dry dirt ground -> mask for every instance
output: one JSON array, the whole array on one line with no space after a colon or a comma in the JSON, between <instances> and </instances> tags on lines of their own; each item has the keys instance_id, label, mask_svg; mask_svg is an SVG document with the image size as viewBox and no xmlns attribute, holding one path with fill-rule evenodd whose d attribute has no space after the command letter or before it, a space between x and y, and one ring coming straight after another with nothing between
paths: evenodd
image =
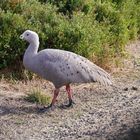
<instances>
[{"instance_id":1,"label":"dry dirt ground","mask_svg":"<svg viewBox=\"0 0 140 140\"><path fill-rule=\"evenodd\" d=\"M43 80L37 80L29 81L26 83L19 81L6 82L5 80L1 80L0 85L0 140L78 140L119 140L123 139L128 140L140 140L140 69L139 65L140 49L140 42L138 42L127 46L127 48L130 54L129 58L126 60L124 60L124 68L118 72L113 73L112 75L115 82L115 87L107 87L107 88L100 86L97 84L91 84L73 85L73 93L75 104L73 108L67 109L60 109L61 104L65 102L67 98L64 87L62 88L56 105L56 109L54 111L47 113L39 113L37 105L28 102L24 100L24 97L29 90L33 88L38 86L48 94L52 95L53 87L51 84Z\"/></svg>"}]
</instances>

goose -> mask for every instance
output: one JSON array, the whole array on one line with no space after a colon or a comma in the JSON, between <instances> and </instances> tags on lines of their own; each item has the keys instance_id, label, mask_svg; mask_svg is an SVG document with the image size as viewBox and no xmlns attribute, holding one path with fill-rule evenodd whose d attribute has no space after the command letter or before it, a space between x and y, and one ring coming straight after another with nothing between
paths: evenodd
<instances>
[{"instance_id":1,"label":"goose","mask_svg":"<svg viewBox=\"0 0 140 140\"><path fill-rule=\"evenodd\" d=\"M53 105L54 106L61 87L64 86L66 87L66 91L68 95L69 103L64 107L69 107L73 105L74 104L71 92L71 89L70 84L73 83L90 83L97 82L101 84L102 85L107 86L112 85L112 83L111 76L104 70L98 66L91 62L91 61L84 57L69 51L62 50L58 49L45 49L38 52L39 44L39 37L37 33L33 31L29 30L27 30L20 35L21 39L26 41L30 44L29 45L24 54L23 59L23 64L27 70L31 71L35 73L45 79L53 83L54 87L55 87L54 92L54 94L50 105L43 108L46 109L53 108Z\"/></svg>"}]
</instances>

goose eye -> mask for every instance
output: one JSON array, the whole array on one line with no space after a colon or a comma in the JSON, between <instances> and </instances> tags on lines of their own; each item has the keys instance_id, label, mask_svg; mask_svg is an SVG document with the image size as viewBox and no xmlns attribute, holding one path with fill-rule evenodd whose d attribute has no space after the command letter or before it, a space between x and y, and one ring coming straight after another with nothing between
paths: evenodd
<instances>
[{"instance_id":1,"label":"goose eye","mask_svg":"<svg viewBox=\"0 0 140 140\"><path fill-rule=\"evenodd\" d=\"M29 36L28 32L26 35L27 36Z\"/></svg>"}]
</instances>

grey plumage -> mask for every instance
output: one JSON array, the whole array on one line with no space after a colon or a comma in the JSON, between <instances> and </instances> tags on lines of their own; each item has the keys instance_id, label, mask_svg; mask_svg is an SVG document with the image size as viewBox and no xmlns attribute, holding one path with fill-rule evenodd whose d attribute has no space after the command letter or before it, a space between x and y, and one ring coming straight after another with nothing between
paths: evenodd
<instances>
[{"instance_id":1,"label":"grey plumage","mask_svg":"<svg viewBox=\"0 0 140 140\"><path fill-rule=\"evenodd\" d=\"M70 86L71 83L81 83L98 82L106 86L106 85L110 85L112 84L110 76L108 73L87 59L81 56L74 53L62 50L56 49L46 49L39 52L38 51L39 43L39 39L38 34L32 31L28 30L27 29L20 37L21 39L25 39L28 43L29 41L29 46L25 52L23 60L23 65L24 63L25 68L41 76L45 79L51 81L54 85L55 86L54 95L51 104L47 107L42 110L46 111L51 108L53 108L60 90L59 91L60 87L61 87L65 85L69 100L69 104L64 107L69 107L74 104L73 103Z\"/></svg>"},{"instance_id":2,"label":"grey plumage","mask_svg":"<svg viewBox=\"0 0 140 140\"><path fill-rule=\"evenodd\" d=\"M30 44L25 53L23 61L25 68L36 73L41 76L47 80L51 81L54 84L55 88L59 88L65 85L72 83L81 83L98 82L106 86L106 85L110 85L112 84L110 76L108 73L87 59L81 56L74 53L62 50L56 49L46 49L39 52L38 53L39 41L38 35L34 32L29 30L26 30L20 37L26 40L30 43Z\"/></svg>"}]
</instances>

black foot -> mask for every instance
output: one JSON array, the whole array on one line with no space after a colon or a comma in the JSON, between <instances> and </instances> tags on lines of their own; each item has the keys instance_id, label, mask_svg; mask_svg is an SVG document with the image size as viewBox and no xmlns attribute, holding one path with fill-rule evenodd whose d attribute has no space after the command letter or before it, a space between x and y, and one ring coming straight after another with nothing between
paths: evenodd
<instances>
[{"instance_id":1,"label":"black foot","mask_svg":"<svg viewBox=\"0 0 140 140\"><path fill-rule=\"evenodd\" d=\"M69 100L69 103L65 105L62 105L61 108L66 109L72 107L73 107L74 103L75 104L73 100Z\"/></svg>"},{"instance_id":2,"label":"black foot","mask_svg":"<svg viewBox=\"0 0 140 140\"><path fill-rule=\"evenodd\" d=\"M39 108L39 113L45 113L53 111L55 108L55 106L51 104L50 105L46 107L45 105L43 108Z\"/></svg>"}]
</instances>

